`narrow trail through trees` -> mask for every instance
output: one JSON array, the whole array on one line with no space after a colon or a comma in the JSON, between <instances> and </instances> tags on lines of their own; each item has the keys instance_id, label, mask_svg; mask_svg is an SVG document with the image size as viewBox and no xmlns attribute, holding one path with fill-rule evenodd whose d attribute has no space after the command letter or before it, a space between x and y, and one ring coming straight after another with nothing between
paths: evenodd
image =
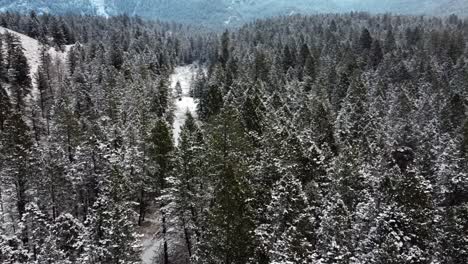
<instances>
[{"instance_id":1,"label":"narrow trail through trees","mask_svg":"<svg viewBox=\"0 0 468 264\"><path fill-rule=\"evenodd\" d=\"M197 105L195 100L190 93L192 82L193 81L198 68L194 63L190 65L180 66L175 68L174 73L170 76L171 88L174 100L174 112L173 135L174 141L177 146L178 140L181 129L185 122L186 118L186 113L189 112L195 117ZM148 264L159 263L164 260L164 253L165 241L167 246L170 246L170 239L165 237L166 228L164 225L165 220L156 204L148 213L143 226L141 232L143 236L142 239L142 264Z\"/></svg>"}]
</instances>

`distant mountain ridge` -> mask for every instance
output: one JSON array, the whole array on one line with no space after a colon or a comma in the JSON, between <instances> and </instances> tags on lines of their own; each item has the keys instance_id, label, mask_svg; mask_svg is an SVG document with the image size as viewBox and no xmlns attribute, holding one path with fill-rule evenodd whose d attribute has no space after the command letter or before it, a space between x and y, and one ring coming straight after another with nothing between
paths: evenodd
<instances>
[{"instance_id":1,"label":"distant mountain ridge","mask_svg":"<svg viewBox=\"0 0 468 264\"><path fill-rule=\"evenodd\" d=\"M26 12L34 10L40 13L48 13L61 14L68 13L89 14L107 16L122 14L135 15L151 19L171 20L176 22L212 25L237 25L258 18L262 18L275 15L287 15L299 13L342 12L357 11L367 11L375 13L389 12L403 14L412 14L443 15L455 14L468 17L468 0L329 0L325 1L321 0L0 0L0 11L13 11Z\"/></svg>"}]
</instances>

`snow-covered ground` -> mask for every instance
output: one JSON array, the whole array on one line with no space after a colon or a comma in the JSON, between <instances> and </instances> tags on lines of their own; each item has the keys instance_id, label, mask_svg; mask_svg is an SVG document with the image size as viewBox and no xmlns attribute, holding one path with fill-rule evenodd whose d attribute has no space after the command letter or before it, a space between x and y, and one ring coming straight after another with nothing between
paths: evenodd
<instances>
[{"instance_id":1,"label":"snow-covered ground","mask_svg":"<svg viewBox=\"0 0 468 264\"><path fill-rule=\"evenodd\" d=\"M182 96L180 99L175 96L175 105L173 130L173 134L176 145L178 142L179 136L181 128L184 124L186 119L186 114L188 110L192 115L196 116L196 110L197 104L193 97L190 96L190 91L192 82L195 76L198 69L198 66L194 64L191 65L181 66L175 68L174 72L171 76L171 87L175 95L175 87L178 81L180 83L182 90Z\"/></svg>"},{"instance_id":2,"label":"snow-covered ground","mask_svg":"<svg viewBox=\"0 0 468 264\"><path fill-rule=\"evenodd\" d=\"M142 253L141 257L142 261L142 264L150 264L157 263L157 258L162 246L163 241L161 238L160 230L161 228L160 210L156 209L149 212L141 229L140 232L142 236Z\"/></svg>"}]
</instances>

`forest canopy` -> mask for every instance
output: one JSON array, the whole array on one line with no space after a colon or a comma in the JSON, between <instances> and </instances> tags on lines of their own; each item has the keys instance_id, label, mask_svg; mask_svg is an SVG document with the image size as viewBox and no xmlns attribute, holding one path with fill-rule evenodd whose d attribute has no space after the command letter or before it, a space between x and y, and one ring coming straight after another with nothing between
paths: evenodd
<instances>
[{"instance_id":1,"label":"forest canopy","mask_svg":"<svg viewBox=\"0 0 468 264\"><path fill-rule=\"evenodd\" d=\"M140 234L149 227L155 227L158 240L154 263L463 263L468 262L468 46L468 21L454 15L444 18L359 13L280 17L255 21L233 30L217 33L174 23L154 22L124 15L110 18L72 15L38 15L34 14L0 13L0 26L39 40L42 55L34 73L19 36L6 31L0 37L0 263L141 263L142 240ZM176 144L173 138L174 104L183 97L182 83L171 84L172 72L181 65L197 65L190 87L190 94L197 103L196 112L187 114ZM63 60L50 56L49 48L66 55Z\"/></svg>"}]
</instances>

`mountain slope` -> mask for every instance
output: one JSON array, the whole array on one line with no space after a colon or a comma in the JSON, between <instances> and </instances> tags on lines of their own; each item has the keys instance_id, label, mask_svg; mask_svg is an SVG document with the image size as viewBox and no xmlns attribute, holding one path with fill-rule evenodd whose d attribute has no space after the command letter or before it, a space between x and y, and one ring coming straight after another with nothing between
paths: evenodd
<instances>
[{"instance_id":1,"label":"mountain slope","mask_svg":"<svg viewBox=\"0 0 468 264\"><path fill-rule=\"evenodd\" d=\"M32 10L36 11L40 13L45 13L43 12L58 14L64 14L69 12L73 13L86 14L98 14L96 5L91 2L91 0L33 0L35 1L27 0L0 0L0 11L15 11L19 12L24 13L28 12ZM105 5L105 0L101 0Z\"/></svg>"},{"instance_id":2,"label":"mountain slope","mask_svg":"<svg viewBox=\"0 0 468 264\"><path fill-rule=\"evenodd\" d=\"M468 15L467 11L468 5L468 1L464 0L378 0L335 0L335 2L340 2L342 10L363 10L377 13L390 12L404 14L417 14L440 15L458 14L464 16Z\"/></svg>"},{"instance_id":3,"label":"mountain slope","mask_svg":"<svg viewBox=\"0 0 468 264\"><path fill-rule=\"evenodd\" d=\"M239 24L257 18L261 18L276 15L287 15L299 13L366 11L377 13L388 12L406 14L447 15L453 13L464 16L468 14L468 1L464 0L331 0L327 1L319 0L70 0L39 0L35 1L25 0L0 0L0 11L13 11L26 12L32 10L61 14L69 12L81 14L95 14L105 16L122 14L137 15L145 18L177 21L177 22L213 25L232 24Z\"/></svg>"}]
</instances>

